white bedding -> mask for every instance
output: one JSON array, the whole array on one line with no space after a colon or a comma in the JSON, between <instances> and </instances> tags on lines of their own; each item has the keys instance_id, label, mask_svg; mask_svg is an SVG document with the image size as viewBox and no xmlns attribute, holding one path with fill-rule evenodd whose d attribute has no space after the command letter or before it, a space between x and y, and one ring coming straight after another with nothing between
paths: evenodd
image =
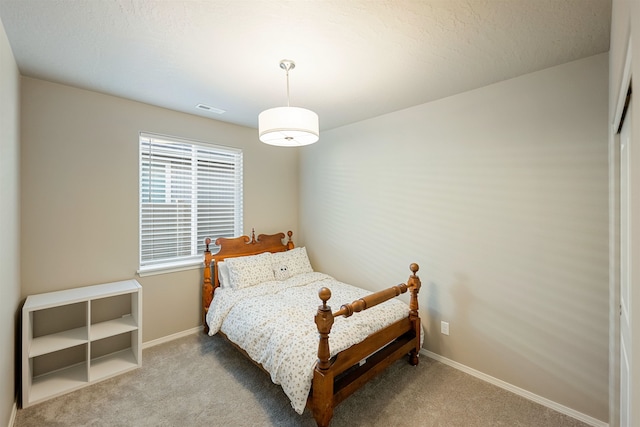
<instances>
[{"instance_id":1,"label":"white bedding","mask_svg":"<svg viewBox=\"0 0 640 427\"><path fill-rule=\"evenodd\" d=\"M314 272L296 275L284 281L271 281L241 289L218 288L206 317L211 336L221 330L228 338L246 351L252 359L259 363L269 372L274 383L281 385L296 412L303 414L312 381L314 367L317 359L318 333L314 317L321 302L318 296L319 289L324 286L331 290L332 296L328 303L335 312L342 304L349 303L371 292L339 282L325 274ZM408 306L397 299L391 300L347 318L336 318L330 334L331 356L365 339L368 335L401 319L408 315Z\"/></svg>"}]
</instances>

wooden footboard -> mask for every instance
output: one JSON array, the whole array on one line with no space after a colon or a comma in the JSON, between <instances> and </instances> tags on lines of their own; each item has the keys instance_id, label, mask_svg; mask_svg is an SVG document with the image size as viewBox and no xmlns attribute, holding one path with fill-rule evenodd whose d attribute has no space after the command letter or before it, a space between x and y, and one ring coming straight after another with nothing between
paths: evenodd
<instances>
[{"instance_id":1,"label":"wooden footboard","mask_svg":"<svg viewBox=\"0 0 640 427\"><path fill-rule=\"evenodd\" d=\"M318 292L322 302L314 319L319 332L318 359L315 369L311 393L308 400L308 404L318 425L322 427L328 426L333 415L333 409L347 397L388 366L405 355L409 354L409 362L413 365L417 365L419 360L421 326L418 311L418 295L421 285L420 279L416 274L420 266L414 263L409 267L412 272L407 283L398 285L378 292L344 305L337 312L332 312L327 303L331 296L330 290L324 287ZM370 336L362 342L345 350L334 357L330 358L329 336L335 317L342 316L348 317L356 313L372 307L406 292L410 290L411 296L408 317L397 322Z\"/></svg>"}]
</instances>

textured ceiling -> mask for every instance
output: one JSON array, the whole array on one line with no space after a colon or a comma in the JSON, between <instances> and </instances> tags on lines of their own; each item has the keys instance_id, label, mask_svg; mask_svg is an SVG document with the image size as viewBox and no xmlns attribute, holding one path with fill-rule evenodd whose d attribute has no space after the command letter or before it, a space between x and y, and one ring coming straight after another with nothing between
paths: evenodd
<instances>
[{"instance_id":1,"label":"textured ceiling","mask_svg":"<svg viewBox=\"0 0 640 427\"><path fill-rule=\"evenodd\" d=\"M291 105L312 109L319 114L321 131L444 97L609 50L611 0L313 0L307 1L251 0L0 0L0 15L21 74L114 95L193 114L257 128L257 115L264 109L286 105L286 74L277 66L283 58L295 60L296 68L290 72ZM195 109L200 102L227 111L220 115Z\"/></svg>"}]
</instances>

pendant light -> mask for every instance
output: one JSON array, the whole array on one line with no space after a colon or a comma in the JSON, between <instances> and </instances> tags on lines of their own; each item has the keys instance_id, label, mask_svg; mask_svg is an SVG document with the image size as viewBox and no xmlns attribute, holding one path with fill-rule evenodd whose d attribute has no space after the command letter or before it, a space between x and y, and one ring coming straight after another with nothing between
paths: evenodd
<instances>
[{"instance_id":1,"label":"pendant light","mask_svg":"<svg viewBox=\"0 0 640 427\"><path fill-rule=\"evenodd\" d=\"M308 145L316 142L319 138L319 128L318 115L314 112L305 108L291 107L289 104L289 71L295 68L295 63L290 60L282 60L279 67L286 71L287 87L287 106L272 108L264 111L259 114L258 121L259 138L262 142L270 145L291 147Z\"/></svg>"}]
</instances>

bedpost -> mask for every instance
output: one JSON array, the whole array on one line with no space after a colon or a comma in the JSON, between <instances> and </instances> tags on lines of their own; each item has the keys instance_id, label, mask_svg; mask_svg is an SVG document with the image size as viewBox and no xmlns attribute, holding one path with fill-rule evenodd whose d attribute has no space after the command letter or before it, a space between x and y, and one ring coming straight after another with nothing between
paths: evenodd
<instances>
[{"instance_id":1,"label":"bedpost","mask_svg":"<svg viewBox=\"0 0 640 427\"><path fill-rule=\"evenodd\" d=\"M419 315L418 293L421 287L421 282L419 278L416 274L419 269L419 265L415 263L411 263L410 268L412 273L407 282L411 295L409 309L410 309L409 316L410 321L413 323L413 328L416 334L416 347L411 351L409 360L410 364L416 366L419 362L419 356L421 340L420 338L421 330L421 321Z\"/></svg>"},{"instance_id":2,"label":"bedpost","mask_svg":"<svg viewBox=\"0 0 640 427\"><path fill-rule=\"evenodd\" d=\"M293 232L292 231L288 231L287 233L288 237L288 240L286 244L288 250L294 249L294 245L292 240L292 236Z\"/></svg>"},{"instance_id":3,"label":"bedpost","mask_svg":"<svg viewBox=\"0 0 640 427\"><path fill-rule=\"evenodd\" d=\"M212 255L209 246L211 242L211 239L207 237L204 242L206 247L204 254L204 277L202 289L202 306L203 310L202 314L203 326L203 331L205 334L209 332L209 328L206 321L206 315L213 298L213 286L211 278L211 267Z\"/></svg>"},{"instance_id":4,"label":"bedpost","mask_svg":"<svg viewBox=\"0 0 640 427\"><path fill-rule=\"evenodd\" d=\"M331 310L327 303L331 296L331 292L328 288L324 287L319 290L319 296L322 301L322 305L319 306L315 317L315 321L319 333L318 358L317 366L320 370L324 370L328 369L330 365L329 360L330 353L329 342L329 334L334 321L334 317Z\"/></svg>"},{"instance_id":5,"label":"bedpost","mask_svg":"<svg viewBox=\"0 0 640 427\"><path fill-rule=\"evenodd\" d=\"M319 306L315 319L318 330L320 336L318 348L318 359L314 373L313 387L311 393L311 407L314 418L319 427L324 427L328 426L333 415L333 401L334 395L333 382L333 374L329 369L331 365L330 360L329 335L334 321L334 317L330 308L327 303L331 296L331 292L328 288L324 287L319 290L319 296L323 304Z\"/></svg>"}]
</instances>

